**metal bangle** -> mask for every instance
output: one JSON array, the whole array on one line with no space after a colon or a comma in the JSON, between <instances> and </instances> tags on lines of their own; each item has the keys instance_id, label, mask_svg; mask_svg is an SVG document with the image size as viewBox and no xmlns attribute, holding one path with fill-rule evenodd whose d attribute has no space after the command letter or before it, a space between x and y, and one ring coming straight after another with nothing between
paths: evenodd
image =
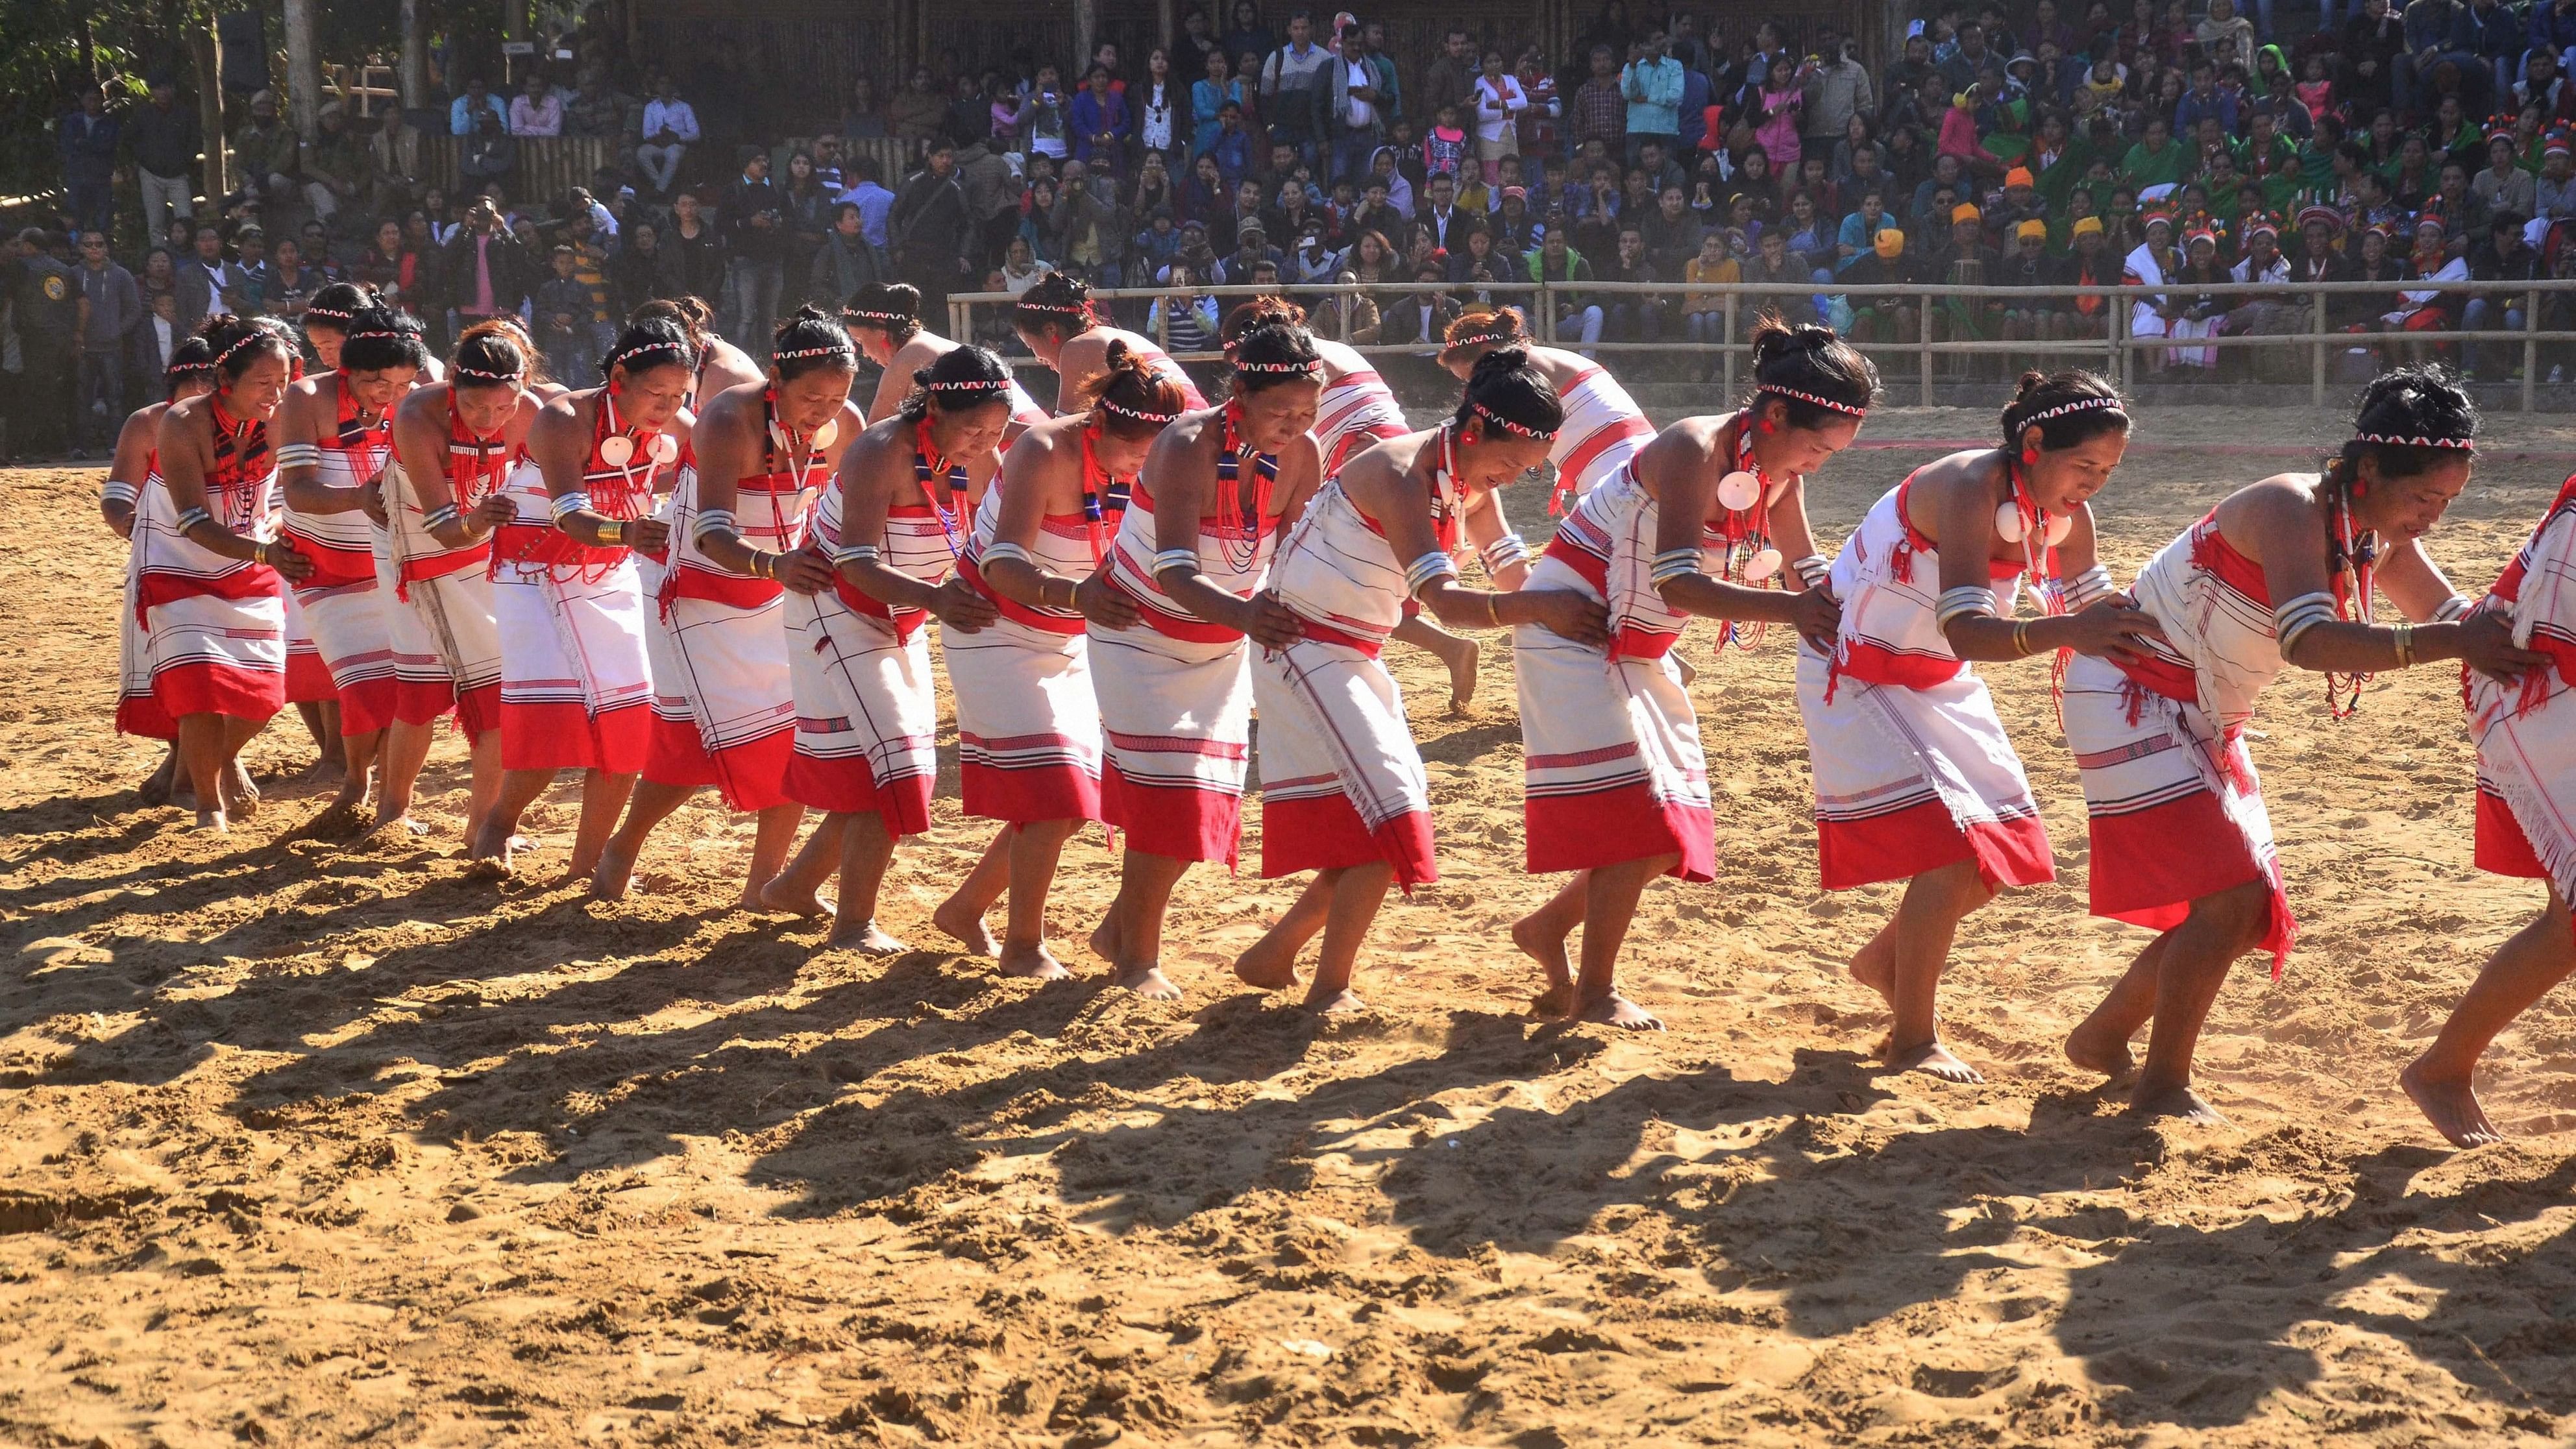
<instances>
[{"instance_id":1,"label":"metal bangle","mask_svg":"<svg viewBox=\"0 0 2576 1449\"><path fill-rule=\"evenodd\" d=\"M2031 621L2023 620L2016 622L2013 629L2013 644L2016 657L2027 657L2033 652L2028 637Z\"/></svg>"}]
</instances>

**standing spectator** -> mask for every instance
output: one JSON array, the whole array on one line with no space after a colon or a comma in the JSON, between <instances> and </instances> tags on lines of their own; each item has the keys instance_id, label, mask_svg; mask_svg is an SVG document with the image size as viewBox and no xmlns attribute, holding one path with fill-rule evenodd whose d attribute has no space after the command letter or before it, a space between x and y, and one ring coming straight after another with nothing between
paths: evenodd
<instances>
[{"instance_id":1,"label":"standing spectator","mask_svg":"<svg viewBox=\"0 0 2576 1449\"><path fill-rule=\"evenodd\" d=\"M1043 155L1059 163L1068 158L1068 99L1061 91L1057 69L1051 65L1040 65L1033 82L1024 89L1018 108L1006 121L1011 130L1021 138L1022 149L1033 157ZM996 135L1001 133L1002 122L997 118Z\"/></svg>"},{"instance_id":2,"label":"standing spectator","mask_svg":"<svg viewBox=\"0 0 2576 1449\"><path fill-rule=\"evenodd\" d=\"M832 190L824 185L815 157L800 149L790 155L781 202L786 221L787 243L784 252L785 277L802 288L834 224L835 204ZM812 299L836 304L846 291Z\"/></svg>"},{"instance_id":3,"label":"standing spectator","mask_svg":"<svg viewBox=\"0 0 2576 1449\"><path fill-rule=\"evenodd\" d=\"M277 244L269 269L265 300L267 313L299 326L311 296L328 282L321 267L306 264L304 247L296 237L283 237Z\"/></svg>"},{"instance_id":4,"label":"standing spectator","mask_svg":"<svg viewBox=\"0 0 2576 1449\"><path fill-rule=\"evenodd\" d=\"M1805 77L1802 129L1808 140L1802 154L1829 154L1847 138L1852 120L1874 116L1878 100L1867 70L1855 57L1856 42L1849 37L1825 36L1827 60Z\"/></svg>"},{"instance_id":5,"label":"standing spectator","mask_svg":"<svg viewBox=\"0 0 2576 1449\"><path fill-rule=\"evenodd\" d=\"M1149 53L1146 78L1129 92L1130 107L1137 121L1136 140L1140 164L1144 155L1160 155L1167 167L1178 162L1191 135L1191 87L1175 79L1172 54L1158 46Z\"/></svg>"},{"instance_id":6,"label":"standing spectator","mask_svg":"<svg viewBox=\"0 0 2576 1449\"><path fill-rule=\"evenodd\" d=\"M1624 98L1616 57L1607 46L1595 46L1589 57L1591 76L1578 90L1574 96L1570 138L1578 153L1597 140L1609 153L1624 154L1628 101Z\"/></svg>"},{"instance_id":7,"label":"standing spectator","mask_svg":"<svg viewBox=\"0 0 2576 1449\"><path fill-rule=\"evenodd\" d=\"M226 299L229 311L244 317L270 314L269 300L275 273L267 258L265 232L258 226L243 226L235 232L237 260L233 270L234 286Z\"/></svg>"},{"instance_id":8,"label":"standing spectator","mask_svg":"<svg viewBox=\"0 0 2576 1449\"><path fill-rule=\"evenodd\" d=\"M176 83L166 75L152 78L147 104L132 109L124 121L123 133L140 191L147 236L157 238L165 235L173 218L193 218L194 179L202 145L200 124L195 108L178 106Z\"/></svg>"},{"instance_id":9,"label":"standing spectator","mask_svg":"<svg viewBox=\"0 0 2576 1449\"><path fill-rule=\"evenodd\" d=\"M592 364L592 329L586 324L591 310L590 292L575 275L577 257L572 246L559 244L551 250L550 274L534 295L532 308L537 341L545 356L548 371L558 382L575 387L587 385L587 373Z\"/></svg>"},{"instance_id":10,"label":"standing spectator","mask_svg":"<svg viewBox=\"0 0 2576 1449\"><path fill-rule=\"evenodd\" d=\"M1202 78L1194 82L1191 91L1191 119L1190 152L1193 157L1207 154L1215 144L1220 128L1220 109L1230 103L1238 108L1238 132L1240 106L1245 97L1242 82L1233 75L1233 68L1221 49L1209 53Z\"/></svg>"},{"instance_id":11,"label":"standing spectator","mask_svg":"<svg viewBox=\"0 0 2576 1449\"><path fill-rule=\"evenodd\" d=\"M964 75L958 76L942 132L962 149L989 141L994 133L994 103L1000 96L1000 78L988 72L981 78Z\"/></svg>"},{"instance_id":12,"label":"standing spectator","mask_svg":"<svg viewBox=\"0 0 2576 1449\"><path fill-rule=\"evenodd\" d=\"M417 284L418 258L404 243L402 223L391 217L379 222L367 248L354 267L353 280L376 291L395 305L417 313L422 305L413 296Z\"/></svg>"},{"instance_id":13,"label":"standing spectator","mask_svg":"<svg viewBox=\"0 0 2576 1449\"><path fill-rule=\"evenodd\" d=\"M675 84L665 75L658 80L653 99L645 106L640 124L642 139L636 150L637 164L657 197L670 193L688 148L698 142L702 132L694 109L678 96Z\"/></svg>"},{"instance_id":14,"label":"standing spectator","mask_svg":"<svg viewBox=\"0 0 2576 1449\"><path fill-rule=\"evenodd\" d=\"M1261 21L1256 0L1234 0L1229 12L1229 22L1222 40L1223 49L1231 55L1266 56L1278 43L1274 33Z\"/></svg>"},{"instance_id":15,"label":"standing spectator","mask_svg":"<svg viewBox=\"0 0 2576 1449\"><path fill-rule=\"evenodd\" d=\"M83 301L82 285L72 269L51 254L48 235L40 228L27 228L18 234L16 280L10 298L22 359L22 385L12 411L13 445L22 457L46 457L61 451L70 443L69 425L75 414L77 374L74 360Z\"/></svg>"},{"instance_id":16,"label":"standing spectator","mask_svg":"<svg viewBox=\"0 0 2576 1449\"><path fill-rule=\"evenodd\" d=\"M1343 27L1341 53L1330 69L1329 107L1332 153L1330 180L1357 180L1366 174L1369 159L1388 131L1391 118L1392 62L1370 51L1364 28L1354 24Z\"/></svg>"},{"instance_id":17,"label":"standing spectator","mask_svg":"<svg viewBox=\"0 0 2576 1449\"><path fill-rule=\"evenodd\" d=\"M862 212L854 202L840 202L834 210L832 227L811 262L806 275L807 294L819 304L833 311L862 285L891 281L883 255L865 236Z\"/></svg>"},{"instance_id":18,"label":"standing spectator","mask_svg":"<svg viewBox=\"0 0 2576 1449\"><path fill-rule=\"evenodd\" d=\"M542 69L532 69L527 76L521 93L510 102L508 131L514 136L560 136L564 128L564 102L549 84Z\"/></svg>"},{"instance_id":19,"label":"standing spectator","mask_svg":"<svg viewBox=\"0 0 2576 1449\"><path fill-rule=\"evenodd\" d=\"M1085 76L1085 87L1071 102L1069 122L1074 138L1074 158L1105 172L1114 169L1122 159L1125 141L1132 127L1125 97L1111 88L1112 76L1107 68L1096 63Z\"/></svg>"},{"instance_id":20,"label":"standing spectator","mask_svg":"<svg viewBox=\"0 0 2576 1449\"><path fill-rule=\"evenodd\" d=\"M503 223L497 206L489 196L474 198L456 235L445 247L441 265L450 291L451 304L459 319L456 333L477 322L516 314L529 293L529 268L524 247Z\"/></svg>"},{"instance_id":21,"label":"standing spectator","mask_svg":"<svg viewBox=\"0 0 2576 1449\"><path fill-rule=\"evenodd\" d=\"M1172 60L1176 73L1195 77L1204 72L1208 55L1224 55L1224 47L1213 33L1213 27L1207 9L1193 2L1184 8L1183 33Z\"/></svg>"},{"instance_id":22,"label":"standing spectator","mask_svg":"<svg viewBox=\"0 0 2576 1449\"><path fill-rule=\"evenodd\" d=\"M189 257L178 265L176 287L178 318L183 333L193 334L206 317L229 309L227 297L235 288L235 279L225 257L220 231L210 223L197 227Z\"/></svg>"},{"instance_id":23,"label":"standing spectator","mask_svg":"<svg viewBox=\"0 0 2576 1449\"><path fill-rule=\"evenodd\" d=\"M1650 32L1620 76L1621 93L1625 101L1625 139L1628 159L1633 163L1638 145L1647 138L1663 140L1668 155L1677 150L1679 142L1678 108L1684 91L1682 64L1665 54L1666 38L1661 30Z\"/></svg>"},{"instance_id":24,"label":"standing spectator","mask_svg":"<svg viewBox=\"0 0 2576 1449\"><path fill-rule=\"evenodd\" d=\"M885 112L889 134L904 143L907 156L919 154L920 148L943 130L946 115L947 103L935 86L931 69L925 65L916 65L906 86L893 97Z\"/></svg>"},{"instance_id":25,"label":"standing spectator","mask_svg":"<svg viewBox=\"0 0 2576 1449\"><path fill-rule=\"evenodd\" d=\"M862 230L867 239L882 251L889 250L887 219L896 199L895 194L882 185L878 165L873 157L859 156L850 163L851 187L838 199L858 206L862 219Z\"/></svg>"},{"instance_id":26,"label":"standing spectator","mask_svg":"<svg viewBox=\"0 0 2576 1449\"><path fill-rule=\"evenodd\" d=\"M400 107L389 107L375 124L353 124L350 131L359 144L369 185L362 210L377 217L397 217L410 208L421 191L421 149L424 136L420 128L411 124Z\"/></svg>"},{"instance_id":27,"label":"standing spectator","mask_svg":"<svg viewBox=\"0 0 2576 1449\"><path fill-rule=\"evenodd\" d=\"M789 241L784 198L769 174L769 156L757 149L745 157L741 173L729 185L718 206L729 254L727 296L734 340L757 360L765 355L775 317Z\"/></svg>"},{"instance_id":28,"label":"standing spectator","mask_svg":"<svg viewBox=\"0 0 2576 1449\"><path fill-rule=\"evenodd\" d=\"M631 314L636 307L663 294L662 279L666 260L661 251L662 229L651 221L637 221L626 229L621 247L610 261L608 276L615 311L621 316Z\"/></svg>"},{"instance_id":29,"label":"standing spectator","mask_svg":"<svg viewBox=\"0 0 2576 1449\"><path fill-rule=\"evenodd\" d=\"M127 393L141 405L166 399L167 389L164 383L176 347L188 337L176 324L176 298L166 291L149 300L142 321L132 332L126 360L133 386Z\"/></svg>"},{"instance_id":30,"label":"standing spectator","mask_svg":"<svg viewBox=\"0 0 2576 1449\"><path fill-rule=\"evenodd\" d=\"M1302 9L1291 16L1288 26L1288 43L1271 54L1263 66L1260 90L1263 116L1273 141L1292 145L1309 164L1317 162L1322 112L1334 75L1328 68L1334 57L1330 51L1312 41L1313 17Z\"/></svg>"},{"instance_id":31,"label":"standing spectator","mask_svg":"<svg viewBox=\"0 0 2576 1449\"><path fill-rule=\"evenodd\" d=\"M1558 92L1556 77L1547 69L1540 55L1534 48L1523 53L1517 65L1517 78L1530 104L1517 117L1519 155L1535 158L1553 158L1558 154L1560 123L1564 114L1564 103Z\"/></svg>"},{"instance_id":32,"label":"standing spectator","mask_svg":"<svg viewBox=\"0 0 2576 1449\"><path fill-rule=\"evenodd\" d=\"M449 109L450 134L461 138L473 134L477 113L488 112L506 131L510 114L501 99L488 91L485 80L480 75L468 77L465 83L465 92L453 101ZM270 99L270 106L273 114L275 103L273 92L264 92ZM253 102L255 112L259 100L255 95Z\"/></svg>"},{"instance_id":33,"label":"standing spectator","mask_svg":"<svg viewBox=\"0 0 2576 1449\"><path fill-rule=\"evenodd\" d=\"M107 233L91 229L81 237L77 278L81 298L77 404L79 421L78 443L106 450L126 414L123 370L131 332L141 323L143 312L135 279L130 272L110 259Z\"/></svg>"},{"instance_id":34,"label":"standing spectator","mask_svg":"<svg viewBox=\"0 0 2576 1449\"><path fill-rule=\"evenodd\" d=\"M723 237L706 216L703 203L695 191L682 191L675 197L673 223L660 237L657 296L723 297L726 276L726 257Z\"/></svg>"},{"instance_id":35,"label":"standing spectator","mask_svg":"<svg viewBox=\"0 0 2576 1449\"><path fill-rule=\"evenodd\" d=\"M298 136L280 119L277 98L273 90L261 90L251 97L249 118L229 143L242 178L241 190L282 208L293 195L301 148Z\"/></svg>"},{"instance_id":36,"label":"standing spectator","mask_svg":"<svg viewBox=\"0 0 2576 1449\"><path fill-rule=\"evenodd\" d=\"M974 233L962 190L954 176L956 156L953 146L934 140L927 155L928 166L906 183L888 217L897 274L921 292L921 315L928 318L944 317L948 295L972 265L969 249Z\"/></svg>"},{"instance_id":37,"label":"standing spectator","mask_svg":"<svg viewBox=\"0 0 2576 1449\"><path fill-rule=\"evenodd\" d=\"M1482 57L1482 71L1472 83L1471 95L1476 124L1475 152L1489 186L1499 182L1501 159L1520 155L1518 121L1531 103L1518 78L1505 72L1502 51L1489 48Z\"/></svg>"},{"instance_id":38,"label":"standing spectator","mask_svg":"<svg viewBox=\"0 0 2576 1449\"><path fill-rule=\"evenodd\" d=\"M1477 56L1467 28L1453 24L1444 33L1442 52L1426 69L1421 104L1425 115L1435 116L1443 104L1456 104L1461 115L1476 114L1473 91L1477 74ZM1491 74L1490 62L1486 73Z\"/></svg>"}]
</instances>

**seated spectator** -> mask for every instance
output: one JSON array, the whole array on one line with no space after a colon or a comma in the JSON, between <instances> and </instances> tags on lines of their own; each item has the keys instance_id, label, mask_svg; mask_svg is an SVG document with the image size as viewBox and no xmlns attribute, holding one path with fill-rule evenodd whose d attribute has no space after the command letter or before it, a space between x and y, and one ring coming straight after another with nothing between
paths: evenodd
<instances>
[{"instance_id":1,"label":"seated spectator","mask_svg":"<svg viewBox=\"0 0 2576 1449\"><path fill-rule=\"evenodd\" d=\"M562 135L564 123L564 102L549 84L542 69L532 69L527 75L521 93L511 100L508 116L508 130L515 137Z\"/></svg>"},{"instance_id":2,"label":"seated spectator","mask_svg":"<svg viewBox=\"0 0 2576 1449\"><path fill-rule=\"evenodd\" d=\"M1550 227L1538 251L1530 255L1527 264L1529 282L1586 285L1597 278L1587 259L1571 248L1565 228ZM1600 341L1605 320L1604 311L1589 292L1569 289L1555 291L1556 323L1561 338L1571 334L1585 349Z\"/></svg>"},{"instance_id":3,"label":"seated spectator","mask_svg":"<svg viewBox=\"0 0 2576 1449\"><path fill-rule=\"evenodd\" d=\"M637 164L655 196L666 196L671 192L688 149L701 139L701 128L694 109L679 97L675 83L667 75L657 78L653 99L645 105L640 123L641 140L636 150Z\"/></svg>"},{"instance_id":4,"label":"seated spectator","mask_svg":"<svg viewBox=\"0 0 2576 1449\"><path fill-rule=\"evenodd\" d=\"M244 192L279 208L287 205L294 195L301 166L301 143L294 130L282 121L274 91L262 89L251 97L249 119L229 141Z\"/></svg>"},{"instance_id":5,"label":"seated spectator","mask_svg":"<svg viewBox=\"0 0 2576 1449\"><path fill-rule=\"evenodd\" d=\"M487 111L506 132L510 115L504 102L488 90L484 79L477 74L466 79L464 92L450 104L450 134L461 138L473 134L476 115ZM273 110L274 99L272 94L271 105Z\"/></svg>"},{"instance_id":6,"label":"seated spectator","mask_svg":"<svg viewBox=\"0 0 2576 1449\"><path fill-rule=\"evenodd\" d=\"M1887 224L1874 233L1869 249L1854 259L1838 276L1845 285L1906 285L1919 281L1918 270L1908 254L1905 232ZM1853 310L1852 339L1862 343L1919 341L1919 313L1912 299L1902 296L1861 296L1848 299Z\"/></svg>"},{"instance_id":7,"label":"seated spectator","mask_svg":"<svg viewBox=\"0 0 2576 1449\"><path fill-rule=\"evenodd\" d=\"M459 175L472 185L506 181L516 170L518 157L516 141L488 111L476 112L473 130L459 149Z\"/></svg>"}]
</instances>

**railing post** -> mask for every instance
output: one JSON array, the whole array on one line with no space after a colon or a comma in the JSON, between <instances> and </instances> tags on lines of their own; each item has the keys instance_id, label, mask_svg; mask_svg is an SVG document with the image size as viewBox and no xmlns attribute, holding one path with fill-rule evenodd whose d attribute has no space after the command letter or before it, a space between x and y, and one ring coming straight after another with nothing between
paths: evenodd
<instances>
[{"instance_id":1,"label":"railing post","mask_svg":"<svg viewBox=\"0 0 2576 1449\"><path fill-rule=\"evenodd\" d=\"M2521 398L2521 409L2526 413L2533 411L2536 404L2538 349L2536 335L2540 313L2540 292L2535 287L2527 293L2524 326L2526 337L2523 347L2523 374Z\"/></svg>"},{"instance_id":2,"label":"railing post","mask_svg":"<svg viewBox=\"0 0 2576 1449\"><path fill-rule=\"evenodd\" d=\"M1920 309L1920 355L1920 404L1927 408L1934 405L1933 307L1931 294L1927 294Z\"/></svg>"},{"instance_id":3,"label":"railing post","mask_svg":"<svg viewBox=\"0 0 2576 1449\"><path fill-rule=\"evenodd\" d=\"M961 342L971 342L973 337L971 329L971 303L953 297L949 304L949 316L950 336Z\"/></svg>"},{"instance_id":4,"label":"railing post","mask_svg":"<svg viewBox=\"0 0 2576 1449\"><path fill-rule=\"evenodd\" d=\"M2122 316L2126 306L2123 298L2115 294L2101 298L2104 304L2106 353L2105 375L2114 381L2115 387L2125 387L2125 357L2121 346Z\"/></svg>"},{"instance_id":5,"label":"railing post","mask_svg":"<svg viewBox=\"0 0 2576 1449\"><path fill-rule=\"evenodd\" d=\"M1353 304L1353 288L1337 285L1336 303L1339 317L1338 339L1347 344L1351 341Z\"/></svg>"},{"instance_id":6,"label":"railing post","mask_svg":"<svg viewBox=\"0 0 2576 1449\"><path fill-rule=\"evenodd\" d=\"M1557 343L1556 326L1556 309L1553 303L1552 284L1543 279L1539 284L1535 299L1537 313L1537 334L1548 346Z\"/></svg>"},{"instance_id":7,"label":"railing post","mask_svg":"<svg viewBox=\"0 0 2576 1449\"><path fill-rule=\"evenodd\" d=\"M2312 345L2312 407L2322 409L2326 401L2328 343L2326 339L2328 331L2328 298L2326 292L2315 292L2312 313L2312 330L2316 338Z\"/></svg>"},{"instance_id":8,"label":"railing post","mask_svg":"<svg viewBox=\"0 0 2576 1449\"><path fill-rule=\"evenodd\" d=\"M1155 309L1154 314L1156 321L1154 342L1164 352L1169 353L1169 331L1172 307L1168 296L1162 299L1163 304Z\"/></svg>"},{"instance_id":9,"label":"railing post","mask_svg":"<svg viewBox=\"0 0 2576 1449\"><path fill-rule=\"evenodd\" d=\"M1723 297L1724 330L1722 340L1724 395L1719 402L1719 407L1729 406L1737 394L1737 361L1735 349L1738 333L1739 309L1739 294L1730 289Z\"/></svg>"}]
</instances>

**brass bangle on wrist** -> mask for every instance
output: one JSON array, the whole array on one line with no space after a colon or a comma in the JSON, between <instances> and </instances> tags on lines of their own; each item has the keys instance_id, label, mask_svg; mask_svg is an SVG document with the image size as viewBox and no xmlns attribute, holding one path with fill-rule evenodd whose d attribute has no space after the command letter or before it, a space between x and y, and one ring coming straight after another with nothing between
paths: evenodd
<instances>
[{"instance_id":1,"label":"brass bangle on wrist","mask_svg":"<svg viewBox=\"0 0 2576 1449\"><path fill-rule=\"evenodd\" d=\"M2415 625L2411 622L2399 622L2393 626L2394 646L2398 668L2411 668L2416 662L2413 639Z\"/></svg>"},{"instance_id":2,"label":"brass bangle on wrist","mask_svg":"<svg viewBox=\"0 0 2576 1449\"><path fill-rule=\"evenodd\" d=\"M1489 619L1489 627L1499 628L1498 608L1499 596L1497 592L1489 591L1485 594Z\"/></svg>"},{"instance_id":3,"label":"brass bangle on wrist","mask_svg":"<svg viewBox=\"0 0 2576 1449\"><path fill-rule=\"evenodd\" d=\"M612 519L603 521L597 525L595 530L600 546L611 547L622 546L625 541L625 521Z\"/></svg>"},{"instance_id":4,"label":"brass bangle on wrist","mask_svg":"<svg viewBox=\"0 0 2576 1449\"><path fill-rule=\"evenodd\" d=\"M2012 640L2016 658L2027 657L2033 652L2028 636L2031 620L2019 620L2014 623Z\"/></svg>"}]
</instances>

